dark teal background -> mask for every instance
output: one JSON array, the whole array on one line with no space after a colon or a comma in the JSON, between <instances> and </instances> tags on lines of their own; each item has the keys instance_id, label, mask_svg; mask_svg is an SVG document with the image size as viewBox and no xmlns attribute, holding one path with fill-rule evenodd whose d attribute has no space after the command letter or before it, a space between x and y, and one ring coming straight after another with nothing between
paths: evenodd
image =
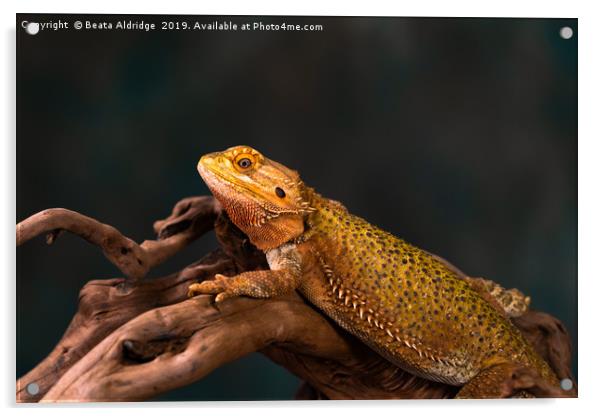
<instances>
[{"instance_id":1,"label":"dark teal background","mask_svg":"<svg viewBox=\"0 0 602 416\"><path fill-rule=\"evenodd\" d=\"M323 194L343 202L350 211L415 244L448 259L470 275L487 277L530 294L533 308L554 314L566 324L576 348L577 313L577 19L504 19L263 17L18 15L18 29L21 21L78 20L180 20L323 24L323 32L45 31L33 36L17 31L17 222L47 207L66 207L109 223L137 241L153 238L152 222L167 215L180 197L209 193L195 169L199 155L238 144L252 145L270 157L300 171L304 180ZM41 237L18 248L17 376L23 375L45 357L60 338L76 309L79 288L88 280L120 275L97 248L67 234L48 248ZM256 354L219 369L198 383L162 396L164 400L245 399L292 399L299 381L263 357ZM211 234L152 272L152 276L163 275L189 264L216 245ZM576 35L568 41L559 37L559 29L569 24Z\"/></svg>"}]
</instances>

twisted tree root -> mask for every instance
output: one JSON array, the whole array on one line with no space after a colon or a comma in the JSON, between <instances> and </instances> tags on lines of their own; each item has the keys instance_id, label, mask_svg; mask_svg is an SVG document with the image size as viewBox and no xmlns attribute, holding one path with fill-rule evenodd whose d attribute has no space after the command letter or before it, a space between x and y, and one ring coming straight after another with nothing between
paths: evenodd
<instances>
[{"instance_id":1,"label":"twisted tree root","mask_svg":"<svg viewBox=\"0 0 602 416\"><path fill-rule=\"evenodd\" d=\"M213 228L213 223L220 210L219 204L211 197L194 197L181 200L174 208L171 216L164 220L155 222L155 230L160 230L159 241L148 240L139 245L129 238L122 235L116 228L76 212L61 208L54 208L41 211L16 225L16 242L18 246L41 234L47 233L47 243L51 245L62 232L69 231L100 247L105 255L126 277L137 280L145 276L151 268L163 262L200 236Z\"/></svg>"}]
</instances>

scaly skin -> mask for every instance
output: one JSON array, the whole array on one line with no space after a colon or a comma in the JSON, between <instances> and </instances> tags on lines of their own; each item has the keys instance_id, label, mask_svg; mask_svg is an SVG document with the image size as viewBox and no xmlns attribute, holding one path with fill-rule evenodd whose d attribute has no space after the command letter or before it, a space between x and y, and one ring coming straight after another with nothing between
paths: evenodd
<instances>
[{"instance_id":1,"label":"scaly skin","mask_svg":"<svg viewBox=\"0 0 602 416\"><path fill-rule=\"evenodd\" d=\"M259 298L277 296L296 289L313 304L388 360L407 371L425 378L453 385L464 385L457 397L499 397L502 383L514 368L525 367L557 386L558 380L549 367L512 324L508 317L519 315L527 308L529 299L514 289L507 291L491 281L463 277L448 263L408 243L349 213L342 204L322 197L302 182L296 172L270 160L249 146L237 146L224 151L203 156L198 165L199 172L232 221L246 234L254 245L265 251L271 270L248 272L229 278L219 275L213 280L190 286L190 294L216 294L216 302L243 295Z\"/></svg>"}]
</instances>

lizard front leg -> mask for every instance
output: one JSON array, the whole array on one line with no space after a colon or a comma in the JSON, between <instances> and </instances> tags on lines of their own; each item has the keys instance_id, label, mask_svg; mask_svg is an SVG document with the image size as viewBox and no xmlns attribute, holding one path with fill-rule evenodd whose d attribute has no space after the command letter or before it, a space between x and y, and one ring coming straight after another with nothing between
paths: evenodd
<instances>
[{"instance_id":1,"label":"lizard front leg","mask_svg":"<svg viewBox=\"0 0 602 416\"><path fill-rule=\"evenodd\" d=\"M271 270L264 270L245 272L233 277L227 277L218 273L213 280L193 284L189 287L188 296L190 297L202 294L216 294L215 302L220 302L230 297L247 296L254 298L269 298L292 292L298 287L301 279L301 257L293 244L287 244L278 248L268 251L266 255Z\"/></svg>"}]
</instances>

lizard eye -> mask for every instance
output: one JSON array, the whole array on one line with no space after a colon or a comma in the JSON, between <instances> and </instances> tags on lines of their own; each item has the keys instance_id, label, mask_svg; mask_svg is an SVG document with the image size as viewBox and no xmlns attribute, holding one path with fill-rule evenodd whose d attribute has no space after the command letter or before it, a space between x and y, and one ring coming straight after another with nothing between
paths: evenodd
<instances>
[{"instance_id":1,"label":"lizard eye","mask_svg":"<svg viewBox=\"0 0 602 416\"><path fill-rule=\"evenodd\" d=\"M245 157L240 159L237 162L238 166L239 166L244 169L245 169L249 168L252 164L252 161L248 158Z\"/></svg>"},{"instance_id":2,"label":"lizard eye","mask_svg":"<svg viewBox=\"0 0 602 416\"><path fill-rule=\"evenodd\" d=\"M259 162L258 156L252 153L248 152L243 152L234 155L234 159L232 161L234 166L239 172L244 173L255 167Z\"/></svg>"},{"instance_id":3,"label":"lizard eye","mask_svg":"<svg viewBox=\"0 0 602 416\"><path fill-rule=\"evenodd\" d=\"M280 187L276 187L275 190L276 195L280 198L284 198L286 195L285 191L281 188Z\"/></svg>"}]
</instances>

